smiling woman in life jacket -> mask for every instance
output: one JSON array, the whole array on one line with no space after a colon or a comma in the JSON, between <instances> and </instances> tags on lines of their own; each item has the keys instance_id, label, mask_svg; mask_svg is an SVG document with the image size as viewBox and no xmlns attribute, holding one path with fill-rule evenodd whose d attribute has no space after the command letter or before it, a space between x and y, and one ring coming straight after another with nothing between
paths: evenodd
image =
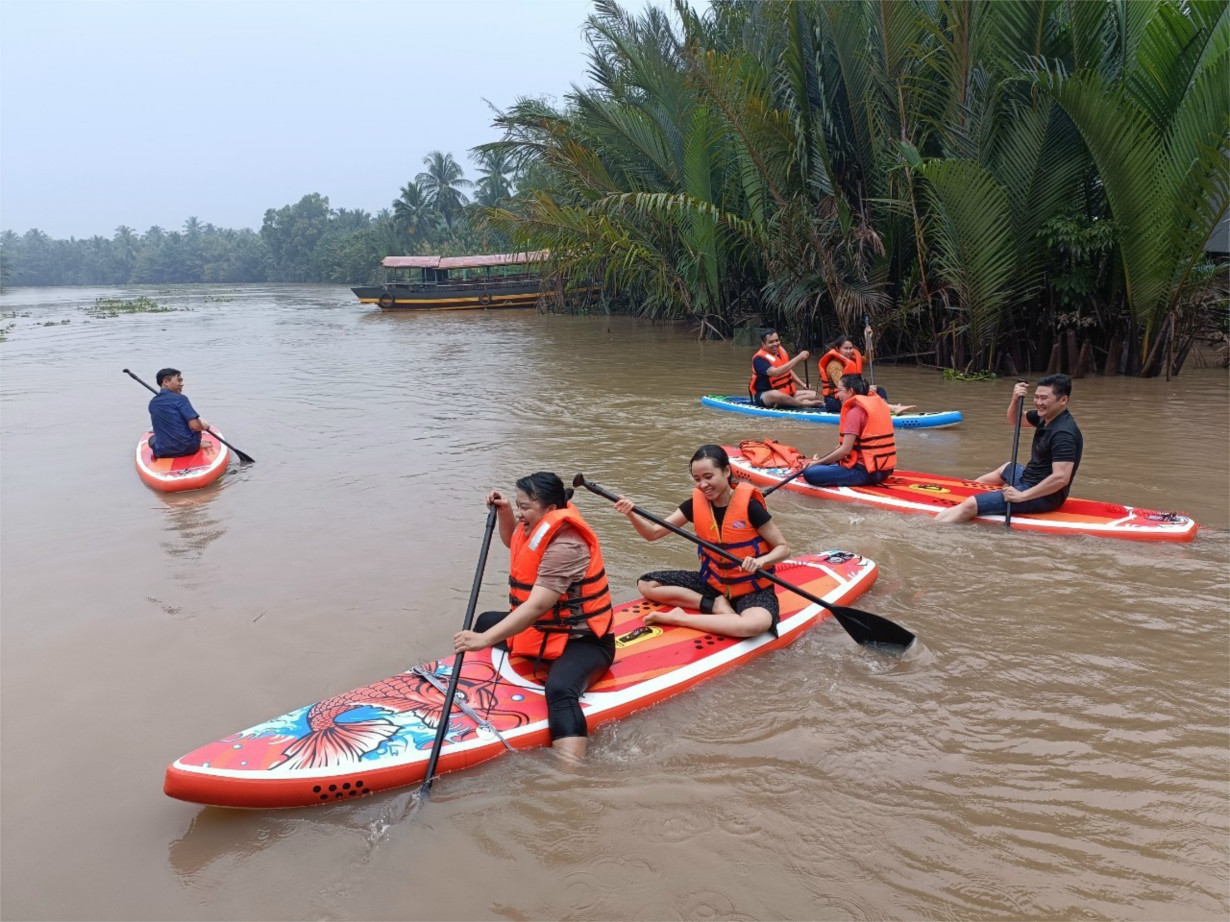
<instances>
[{"instance_id":1,"label":"smiling woman in life jacket","mask_svg":"<svg viewBox=\"0 0 1230 922\"><path fill-rule=\"evenodd\" d=\"M847 374L840 378L836 392L841 404L838 446L822 458L818 455L814 456L815 463L805 469L802 476L810 484L816 486L857 486L880 483L891 475L896 465L895 438L891 412L887 403L877 396L870 396L866 382L859 375Z\"/></svg>"},{"instance_id":2,"label":"smiling woman in life jacket","mask_svg":"<svg viewBox=\"0 0 1230 922\"><path fill-rule=\"evenodd\" d=\"M821 391L824 398L826 411L836 413L841 411L842 404L837 395L837 389L844 375L861 375L863 368L863 358L852 339L842 333L831 345L828 350L819 360ZM887 401L887 394L884 388L876 386L874 391Z\"/></svg>"},{"instance_id":3,"label":"smiling woman in life jacket","mask_svg":"<svg viewBox=\"0 0 1230 922\"><path fill-rule=\"evenodd\" d=\"M698 536L727 550L743 560L738 565L699 547L700 572L680 570L645 573L638 581L638 590L649 600L677 607L668 612L645 615L645 624L661 623L692 627L709 633L748 638L772 629L775 633L780 612L773 584L757 574L789 556L790 550L769 513L759 489L748 483L732 484L729 457L719 445L703 445L691 459L691 473L695 484L693 494L664 520L679 528L691 521ZM667 529L631 512L635 502L622 496L613 508L627 516L635 529L650 542L671 533ZM686 614L681 608L697 610L702 614Z\"/></svg>"},{"instance_id":4,"label":"smiling woman in life jacket","mask_svg":"<svg viewBox=\"0 0 1230 922\"><path fill-rule=\"evenodd\" d=\"M481 650L508 641L504 649L535 660L536 674L545 661L548 671L544 686L553 748L574 760L586 754L588 727L578 698L609 669L615 655L611 599L598 538L569 500L573 494L554 473L539 472L516 481L515 507L500 491L492 490L486 502L496 507L501 538L510 549L510 611L483 612L475 621L475 630L456 633L454 640L455 653Z\"/></svg>"}]
</instances>

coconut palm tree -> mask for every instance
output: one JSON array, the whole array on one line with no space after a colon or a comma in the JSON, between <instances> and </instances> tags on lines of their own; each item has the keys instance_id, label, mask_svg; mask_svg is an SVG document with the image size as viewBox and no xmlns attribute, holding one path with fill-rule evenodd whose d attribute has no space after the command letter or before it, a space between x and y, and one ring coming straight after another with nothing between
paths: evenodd
<instances>
[{"instance_id":1,"label":"coconut palm tree","mask_svg":"<svg viewBox=\"0 0 1230 922\"><path fill-rule=\"evenodd\" d=\"M399 233L407 234L413 237L419 235L433 223L427 218L430 208L427 203L423 185L418 179L401 186L399 197L392 202L392 217L394 226Z\"/></svg>"},{"instance_id":2,"label":"coconut palm tree","mask_svg":"<svg viewBox=\"0 0 1230 922\"><path fill-rule=\"evenodd\" d=\"M471 153L471 158L480 168L479 178L475 186L476 192L475 203L485 207L491 207L511 197L514 191L511 179L513 166L507 151L500 149L489 150L478 149Z\"/></svg>"},{"instance_id":3,"label":"coconut palm tree","mask_svg":"<svg viewBox=\"0 0 1230 922\"><path fill-rule=\"evenodd\" d=\"M416 175L416 182L421 188L424 204L443 217L450 227L460 216L469 199L460 189L472 187L473 183L464 177L464 171L450 153L446 154L436 149L422 159L427 170Z\"/></svg>"}]
</instances>

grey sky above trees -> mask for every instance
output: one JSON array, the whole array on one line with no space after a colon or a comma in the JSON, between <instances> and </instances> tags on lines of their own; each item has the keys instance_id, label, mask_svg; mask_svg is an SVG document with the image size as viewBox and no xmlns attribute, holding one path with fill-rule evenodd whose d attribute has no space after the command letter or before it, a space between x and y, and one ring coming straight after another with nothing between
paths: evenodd
<instances>
[{"instance_id":1,"label":"grey sky above trees","mask_svg":"<svg viewBox=\"0 0 1230 922\"><path fill-rule=\"evenodd\" d=\"M496 138L487 102L503 109L521 95L548 95L560 101L572 84L586 81L581 26L592 6L585 0L457 0L450 2L59 2L55 0L5 0L0 6L0 227L21 232L35 226L54 237L111 235L117 225L178 229L189 215L222 227L259 227L265 209L294 202L310 191L327 195L332 206L376 211L391 204L401 186L422 170L422 158L431 150L451 152L471 176L470 147Z\"/></svg>"}]
</instances>

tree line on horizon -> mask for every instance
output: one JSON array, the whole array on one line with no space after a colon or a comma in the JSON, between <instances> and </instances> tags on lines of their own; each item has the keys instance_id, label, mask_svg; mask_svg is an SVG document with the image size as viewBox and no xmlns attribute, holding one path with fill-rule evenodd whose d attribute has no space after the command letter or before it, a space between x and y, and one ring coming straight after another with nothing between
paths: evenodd
<instances>
[{"instance_id":1,"label":"tree line on horizon","mask_svg":"<svg viewBox=\"0 0 1230 922\"><path fill-rule=\"evenodd\" d=\"M517 248L551 250L554 272L574 280L600 279L608 305L647 317L690 321L704 335L727 335L743 325L772 324L799 346L816 347L872 318L881 351L968 373L1101 370L1149 376L1177 372L1198 337L1227 330L1227 273L1205 254L1211 233L1226 214L1230 141L1230 5L1222 0L805 0L789 3L716 0L704 14L677 0L672 14L654 6L634 14L611 0L598 0L586 26L589 83L555 106L527 96L496 118L503 138L475 150L502 153L543 180L486 212L491 225L508 233Z\"/></svg>"},{"instance_id":2,"label":"tree line on horizon","mask_svg":"<svg viewBox=\"0 0 1230 922\"><path fill-rule=\"evenodd\" d=\"M702 14L683 1L633 14L611 0L597 0L585 23L588 81L556 105L528 94L494 119L501 137L470 152L482 172L473 188L451 154L429 153L423 171L379 214L333 208L318 193L266 214L260 232L219 230L189 219L182 232L118 230L112 239L52 241L38 231L0 236L0 273L5 284L276 281L354 283L368 281L384 255L549 249L555 285L601 283L604 308L647 318L686 321L712 337L763 324L779 327L793 344L811 349L873 320L880 353L970 373L1052 370L1170 376L1204 335L1230 336L1227 272L1204 249L1230 198L1230 5L1222 0L838 0L715 0Z\"/></svg>"},{"instance_id":3,"label":"tree line on horizon","mask_svg":"<svg viewBox=\"0 0 1230 922\"><path fill-rule=\"evenodd\" d=\"M452 154L435 150L423 158L424 170L403 186L390 206L373 215L362 209L332 208L327 196L312 192L293 204L266 210L260 230L220 228L190 216L179 231L153 226L142 234L123 224L109 237L54 239L36 228L19 235L10 229L0 233L0 284L11 286L106 285L283 282L361 284L372 279L385 255L460 255L508 248L507 236L482 224L481 211L513 196L519 176L498 151L472 154L478 172L476 181L470 180Z\"/></svg>"}]
</instances>

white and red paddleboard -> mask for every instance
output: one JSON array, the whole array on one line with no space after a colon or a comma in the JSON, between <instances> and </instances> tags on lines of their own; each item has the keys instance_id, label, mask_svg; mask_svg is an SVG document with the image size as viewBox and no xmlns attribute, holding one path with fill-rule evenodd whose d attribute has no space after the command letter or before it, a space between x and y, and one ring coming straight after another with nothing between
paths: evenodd
<instances>
[{"instance_id":1,"label":"white and red paddleboard","mask_svg":"<svg viewBox=\"0 0 1230 922\"><path fill-rule=\"evenodd\" d=\"M451 656L295 710L207 744L177 759L167 769L163 790L171 797L202 804L246 808L283 808L337 803L423 781L453 664ZM670 697L702 681L791 643L813 624L831 615L827 610L779 586L780 620L778 638L769 633L742 640L669 625L643 625L645 612L665 609L641 598L615 607L616 658L610 670L580 699L590 730ZM446 772L481 763L511 750L550 745L543 685L533 674L534 661L493 648L466 655L437 771ZM832 551L779 563L775 571L783 579L832 604L847 603L864 593L877 579L876 563L849 552Z\"/></svg>"},{"instance_id":2,"label":"white and red paddleboard","mask_svg":"<svg viewBox=\"0 0 1230 922\"><path fill-rule=\"evenodd\" d=\"M154 460L148 443L153 431L146 433L138 443L135 458L136 468L142 480L151 487L162 492L178 492L199 489L217 481L227 469L231 453L229 449L209 432L202 432L200 449L194 455L176 458L161 458Z\"/></svg>"},{"instance_id":3,"label":"white and red paddleboard","mask_svg":"<svg viewBox=\"0 0 1230 922\"><path fill-rule=\"evenodd\" d=\"M1196 535L1197 523L1184 514L1151 510L1104 502L1070 498L1059 509L1048 513L1013 513L1010 524L1013 530L1099 536L1140 541L1191 542ZM943 475L898 470L880 485L853 487L825 487L808 485L801 477L786 484L782 489L817 498L862 503L899 512L914 512L935 515L973 495L999 489L991 485ZM753 466L737 448L726 446L735 476L762 486L772 486L793 472L786 468L761 468ZM1003 524L1005 516L977 516L974 521Z\"/></svg>"}]
</instances>

